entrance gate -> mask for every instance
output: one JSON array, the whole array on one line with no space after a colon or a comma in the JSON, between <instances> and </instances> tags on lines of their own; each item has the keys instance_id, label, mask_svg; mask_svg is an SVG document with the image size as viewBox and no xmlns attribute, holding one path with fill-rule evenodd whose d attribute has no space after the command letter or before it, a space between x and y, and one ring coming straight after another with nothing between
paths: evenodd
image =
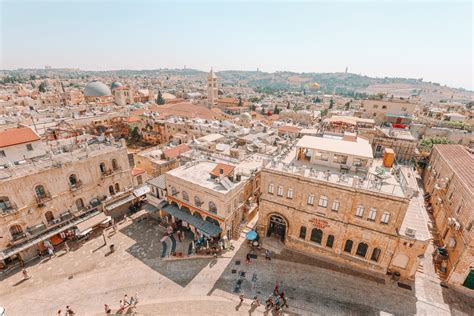
<instances>
[{"instance_id":1,"label":"entrance gate","mask_svg":"<svg viewBox=\"0 0 474 316\"><path fill-rule=\"evenodd\" d=\"M273 233L274 237L278 237L283 243L285 239L286 229L287 223L286 225L286 220L282 217L278 215L272 215L269 219L268 227L267 232L267 237L271 237Z\"/></svg>"}]
</instances>

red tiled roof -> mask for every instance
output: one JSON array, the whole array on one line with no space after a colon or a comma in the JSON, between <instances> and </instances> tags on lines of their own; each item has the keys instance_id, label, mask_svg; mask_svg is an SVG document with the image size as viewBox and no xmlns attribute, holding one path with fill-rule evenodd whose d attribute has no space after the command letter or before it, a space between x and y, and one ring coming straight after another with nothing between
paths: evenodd
<instances>
[{"instance_id":1,"label":"red tiled roof","mask_svg":"<svg viewBox=\"0 0 474 316\"><path fill-rule=\"evenodd\" d=\"M128 118L128 123L140 122L140 118L136 116L132 116Z\"/></svg>"},{"instance_id":2,"label":"red tiled roof","mask_svg":"<svg viewBox=\"0 0 474 316\"><path fill-rule=\"evenodd\" d=\"M223 172L223 176L227 177L228 176L232 173L235 168L235 166L222 163L218 163L216 166L210 173L212 176L219 177L221 173L220 171L222 168Z\"/></svg>"},{"instance_id":3,"label":"red tiled roof","mask_svg":"<svg viewBox=\"0 0 474 316\"><path fill-rule=\"evenodd\" d=\"M438 151L452 170L467 187L471 192L474 192L474 154L470 153L465 147L461 145L447 144L438 144L433 147L433 151Z\"/></svg>"},{"instance_id":4,"label":"red tiled roof","mask_svg":"<svg viewBox=\"0 0 474 316\"><path fill-rule=\"evenodd\" d=\"M132 176L136 176L141 174L145 172L145 170L137 167L134 167L132 170Z\"/></svg>"},{"instance_id":5,"label":"red tiled roof","mask_svg":"<svg viewBox=\"0 0 474 316\"><path fill-rule=\"evenodd\" d=\"M20 128L13 128L0 131L0 147L6 147L35 141L40 140L40 137L31 129L27 127Z\"/></svg>"},{"instance_id":6,"label":"red tiled roof","mask_svg":"<svg viewBox=\"0 0 474 316\"><path fill-rule=\"evenodd\" d=\"M164 150L163 153L167 158L175 158L179 156L179 155L183 153L191 150L191 149L188 145L184 144L182 144L175 147L168 149Z\"/></svg>"}]
</instances>

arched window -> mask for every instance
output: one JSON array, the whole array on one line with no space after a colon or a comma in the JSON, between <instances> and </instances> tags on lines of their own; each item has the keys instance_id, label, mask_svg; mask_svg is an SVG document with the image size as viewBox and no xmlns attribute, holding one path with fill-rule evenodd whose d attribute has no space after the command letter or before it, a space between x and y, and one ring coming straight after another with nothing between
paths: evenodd
<instances>
[{"instance_id":1,"label":"arched window","mask_svg":"<svg viewBox=\"0 0 474 316\"><path fill-rule=\"evenodd\" d=\"M120 188L119 183L116 183L115 186L115 191L116 193L120 192Z\"/></svg>"},{"instance_id":2,"label":"arched window","mask_svg":"<svg viewBox=\"0 0 474 316\"><path fill-rule=\"evenodd\" d=\"M209 212L216 213L217 213L217 208L215 204L213 204L215 203L211 201L207 204L209 204Z\"/></svg>"},{"instance_id":3,"label":"arched window","mask_svg":"<svg viewBox=\"0 0 474 316\"><path fill-rule=\"evenodd\" d=\"M322 230L315 228L313 229L312 230L310 240L319 244L321 244L322 239L323 235L323 234Z\"/></svg>"},{"instance_id":4,"label":"arched window","mask_svg":"<svg viewBox=\"0 0 474 316\"><path fill-rule=\"evenodd\" d=\"M12 209L13 208L11 203L8 197L0 197L0 211L8 211Z\"/></svg>"},{"instance_id":5,"label":"arched window","mask_svg":"<svg viewBox=\"0 0 474 316\"><path fill-rule=\"evenodd\" d=\"M9 229L11 235L14 240L19 238L23 236L24 234L21 226L19 225L12 225Z\"/></svg>"},{"instance_id":6,"label":"arched window","mask_svg":"<svg viewBox=\"0 0 474 316\"><path fill-rule=\"evenodd\" d=\"M46 191L43 185L37 185L35 188L35 193L38 198L45 198L46 196Z\"/></svg>"},{"instance_id":7,"label":"arched window","mask_svg":"<svg viewBox=\"0 0 474 316\"><path fill-rule=\"evenodd\" d=\"M113 195L115 194L114 189L114 188L111 184L109 187L109 192L112 196Z\"/></svg>"},{"instance_id":8,"label":"arched window","mask_svg":"<svg viewBox=\"0 0 474 316\"><path fill-rule=\"evenodd\" d=\"M54 221L54 216L52 212L50 211L49 211L45 213L45 218L48 223L52 223L50 222Z\"/></svg>"},{"instance_id":9,"label":"arched window","mask_svg":"<svg viewBox=\"0 0 474 316\"><path fill-rule=\"evenodd\" d=\"M99 168L100 168L100 172L103 174L106 173L107 169L105 163L101 162L103 163L100 163Z\"/></svg>"},{"instance_id":10,"label":"arched window","mask_svg":"<svg viewBox=\"0 0 474 316\"><path fill-rule=\"evenodd\" d=\"M361 241L358 245L356 252L356 256L357 255L361 257L365 257L368 249L368 245L366 243L362 242Z\"/></svg>"},{"instance_id":11,"label":"arched window","mask_svg":"<svg viewBox=\"0 0 474 316\"><path fill-rule=\"evenodd\" d=\"M201 214L198 212L194 212L193 216L197 218L202 220L203 219Z\"/></svg>"},{"instance_id":12,"label":"arched window","mask_svg":"<svg viewBox=\"0 0 474 316\"><path fill-rule=\"evenodd\" d=\"M186 191L182 191L182 197L184 201L189 201L189 196L187 192Z\"/></svg>"},{"instance_id":13,"label":"arched window","mask_svg":"<svg viewBox=\"0 0 474 316\"><path fill-rule=\"evenodd\" d=\"M300 227L299 238L304 240L306 237L306 227L304 226L302 226Z\"/></svg>"},{"instance_id":14,"label":"arched window","mask_svg":"<svg viewBox=\"0 0 474 316\"><path fill-rule=\"evenodd\" d=\"M348 253L351 253L352 248L353 244L353 241L351 240L347 240L344 247L344 251Z\"/></svg>"},{"instance_id":15,"label":"arched window","mask_svg":"<svg viewBox=\"0 0 474 316\"><path fill-rule=\"evenodd\" d=\"M75 174L71 174L69 177L69 182L72 187L76 187L78 183L77 178Z\"/></svg>"},{"instance_id":16,"label":"arched window","mask_svg":"<svg viewBox=\"0 0 474 316\"><path fill-rule=\"evenodd\" d=\"M113 170L118 170L119 168L119 167L118 163L116 159L112 159L112 166Z\"/></svg>"},{"instance_id":17,"label":"arched window","mask_svg":"<svg viewBox=\"0 0 474 316\"><path fill-rule=\"evenodd\" d=\"M80 198L75 201L76 207L78 210L82 210L85 206L82 198Z\"/></svg>"},{"instance_id":18,"label":"arched window","mask_svg":"<svg viewBox=\"0 0 474 316\"><path fill-rule=\"evenodd\" d=\"M373 261L378 262L381 252L382 251L378 248L374 248L372 252L371 259Z\"/></svg>"},{"instance_id":19,"label":"arched window","mask_svg":"<svg viewBox=\"0 0 474 316\"><path fill-rule=\"evenodd\" d=\"M202 202L198 196L195 196L194 198L194 202L196 206L200 207L202 204Z\"/></svg>"},{"instance_id":20,"label":"arched window","mask_svg":"<svg viewBox=\"0 0 474 316\"><path fill-rule=\"evenodd\" d=\"M333 235L329 235L326 242L326 247L332 248L333 246L334 241L334 237Z\"/></svg>"}]
</instances>

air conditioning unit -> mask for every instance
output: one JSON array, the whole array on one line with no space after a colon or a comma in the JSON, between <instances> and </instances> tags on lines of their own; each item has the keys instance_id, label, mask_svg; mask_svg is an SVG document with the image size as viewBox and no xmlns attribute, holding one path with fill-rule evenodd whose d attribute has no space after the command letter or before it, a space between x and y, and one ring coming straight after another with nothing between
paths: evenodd
<instances>
[{"instance_id":1,"label":"air conditioning unit","mask_svg":"<svg viewBox=\"0 0 474 316\"><path fill-rule=\"evenodd\" d=\"M416 230L411 228L407 227L405 231L405 235L409 237L415 238L416 234Z\"/></svg>"}]
</instances>

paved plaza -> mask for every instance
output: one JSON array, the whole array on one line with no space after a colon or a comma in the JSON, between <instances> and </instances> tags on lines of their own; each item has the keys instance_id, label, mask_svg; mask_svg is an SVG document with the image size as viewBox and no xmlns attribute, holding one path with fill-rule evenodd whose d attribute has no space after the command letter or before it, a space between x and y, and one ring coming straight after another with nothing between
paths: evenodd
<instances>
[{"instance_id":1,"label":"paved plaza","mask_svg":"<svg viewBox=\"0 0 474 316\"><path fill-rule=\"evenodd\" d=\"M474 301L470 298L440 286L429 270L427 264L414 283L409 284L413 289L402 288L384 277L369 276L286 251L267 262L260 252L254 252L258 259L252 259L250 264L245 263L246 254L250 251L248 244L242 239L233 242L235 249L218 258L187 258L176 260L168 257L162 258L163 248L173 247L171 239L166 241L166 247L161 241L164 230L151 220L129 221L121 224L118 231L107 239L108 245L104 246L101 234L78 247L73 246L69 254L59 250L57 257L41 262L31 262L27 268L32 278L23 282L19 270L0 276L0 305L5 307L8 315L54 315L59 310L70 304L78 315L103 315L103 303L109 304L115 312L124 294L131 296L138 292L139 302L135 313L143 315L250 315L267 314L262 306L251 310L251 298L256 295L263 302L273 290L277 282L290 301L286 314L313 315L379 315L383 312L398 315L468 315L474 312ZM185 253L189 246L188 241L176 241L176 249ZM239 294L242 290L246 298L243 304L239 305ZM115 245L116 251L110 254L108 246L111 242Z\"/></svg>"}]
</instances>

